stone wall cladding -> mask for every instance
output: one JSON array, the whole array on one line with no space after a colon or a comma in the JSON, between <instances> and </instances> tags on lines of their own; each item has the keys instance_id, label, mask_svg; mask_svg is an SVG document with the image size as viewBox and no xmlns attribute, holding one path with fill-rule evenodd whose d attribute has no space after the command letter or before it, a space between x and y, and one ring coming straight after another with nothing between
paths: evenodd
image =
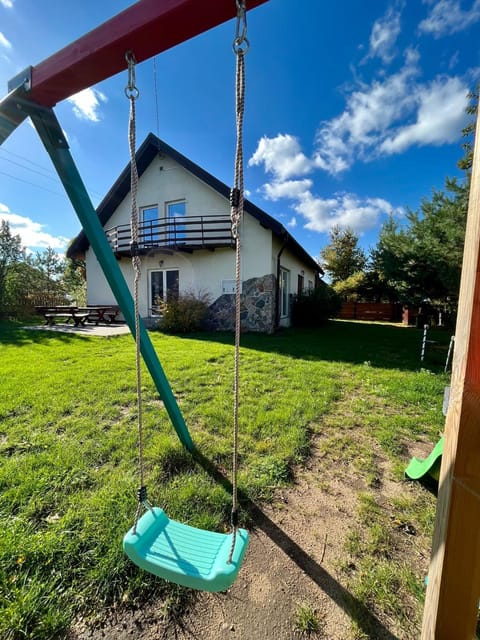
<instances>
[{"instance_id":1,"label":"stone wall cladding","mask_svg":"<svg viewBox=\"0 0 480 640\"><path fill-rule=\"evenodd\" d=\"M272 273L261 277L250 279L244 282L241 297L241 330L266 333L272 333L275 329L275 312L276 278ZM206 326L207 330L230 331L235 331L235 294L222 294L210 307Z\"/></svg>"}]
</instances>

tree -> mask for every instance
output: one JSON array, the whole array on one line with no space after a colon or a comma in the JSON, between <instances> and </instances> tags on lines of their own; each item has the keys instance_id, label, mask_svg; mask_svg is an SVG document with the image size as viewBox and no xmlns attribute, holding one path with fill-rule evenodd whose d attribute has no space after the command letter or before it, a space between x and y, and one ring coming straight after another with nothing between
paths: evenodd
<instances>
[{"instance_id":1,"label":"tree","mask_svg":"<svg viewBox=\"0 0 480 640\"><path fill-rule=\"evenodd\" d=\"M461 169L467 172L468 177L471 171L473 159L473 147L472 138L475 132L476 122L476 118L478 110L479 95L479 91L471 91L468 95L470 102L466 109L467 114L475 116L462 131L462 136L467 139L462 145L465 153L463 158L458 161L457 166Z\"/></svg>"},{"instance_id":2,"label":"tree","mask_svg":"<svg viewBox=\"0 0 480 640\"><path fill-rule=\"evenodd\" d=\"M366 257L364 251L358 247L358 237L351 228L347 227L343 230L340 226L336 225L330 230L330 241L321 252L322 265L333 286L341 281L346 280L355 274L363 271L366 265Z\"/></svg>"},{"instance_id":3,"label":"tree","mask_svg":"<svg viewBox=\"0 0 480 640\"><path fill-rule=\"evenodd\" d=\"M62 276L62 280L65 290L70 297L72 301L74 301L80 306L86 306L86 269L85 260L77 258L67 258L64 262L64 270Z\"/></svg>"},{"instance_id":4,"label":"tree","mask_svg":"<svg viewBox=\"0 0 480 640\"><path fill-rule=\"evenodd\" d=\"M38 252L33 260L33 266L36 267L43 276L43 292L48 297L52 297L64 295L65 291L62 280L62 277L65 270L65 261L57 254L53 248L49 246L42 253Z\"/></svg>"},{"instance_id":5,"label":"tree","mask_svg":"<svg viewBox=\"0 0 480 640\"><path fill-rule=\"evenodd\" d=\"M468 183L460 184L455 178L446 180L446 192L435 191L431 200L424 198L419 211L408 211L406 218L406 225L400 226L392 217L383 225L373 257L378 271L389 286L395 289L401 302L417 304L427 298L434 302L456 308L460 280L469 190Z\"/></svg>"},{"instance_id":6,"label":"tree","mask_svg":"<svg viewBox=\"0 0 480 640\"><path fill-rule=\"evenodd\" d=\"M25 260L25 251L21 243L21 239L19 235L13 235L10 230L9 223L2 218L0 226L0 313L5 313L9 303L9 299L12 294L10 287L7 290L7 282L9 275L14 267L19 263Z\"/></svg>"},{"instance_id":7,"label":"tree","mask_svg":"<svg viewBox=\"0 0 480 640\"><path fill-rule=\"evenodd\" d=\"M317 327L327 322L329 318L335 317L340 310L342 305L340 297L333 288L321 280L316 288L303 291L294 298L292 306L292 324L296 327Z\"/></svg>"},{"instance_id":8,"label":"tree","mask_svg":"<svg viewBox=\"0 0 480 640\"><path fill-rule=\"evenodd\" d=\"M446 178L444 191L435 191L431 199L423 199L419 211L408 211L406 218L406 223L401 226L391 218L383 225L377 246L372 253L374 263L378 272L388 285L396 290L400 300L409 303L420 303L426 298L455 312L457 304L460 282L473 155L472 141L468 139L462 146L464 150L464 156L457 164L465 173L464 181L460 181L456 178ZM469 115L477 115L479 96L478 92L470 92L470 103L466 110ZM464 137L471 138L475 129L476 117L462 131Z\"/></svg>"}]
</instances>

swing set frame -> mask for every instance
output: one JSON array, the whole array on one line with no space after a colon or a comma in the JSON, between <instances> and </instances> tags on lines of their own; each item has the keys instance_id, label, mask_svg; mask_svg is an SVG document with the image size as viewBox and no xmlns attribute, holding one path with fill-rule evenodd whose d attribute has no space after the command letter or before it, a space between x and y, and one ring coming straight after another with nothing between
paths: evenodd
<instances>
[{"instance_id":1,"label":"swing set frame","mask_svg":"<svg viewBox=\"0 0 480 640\"><path fill-rule=\"evenodd\" d=\"M141 0L34 67L28 68L9 81L7 97L0 101L0 146L26 118L30 117L50 157L132 333L135 338L135 321L133 300L69 150L68 144L53 109L58 102L125 69L125 52L134 49L137 62L141 62L234 17L235 9L233 0L162 0ZM480 126L478 119L476 136L453 363L451 397L446 421L445 444L440 475L437 512L421 640L470 640L474 636L480 592L480 257ZM140 323L140 345L141 353L179 438L187 450L194 451L194 444L146 330ZM249 10L268 0L247 0Z\"/></svg>"},{"instance_id":2,"label":"swing set frame","mask_svg":"<svg viewBox=\"0 0 480 640\"><path fill-rule=\"evenodd\" d=\"M235 3L231 0L217 0L210 2L199 0L141 0L34 67L29 67L12 79L8 84L9 93L0 103L0 145L29 116L54 166L132 334L135 339L135 312L131 294L70 152L68 143L53 110L56 103L121 71L126 71L125 53L134 50L137 63L147 59L230 19L235 17ZM188 450L194 451L194 444L160 362L143 323L140 322L140 350L145 363L155 384L179 439ZM249 10L261 4L268 0L249 0Z\"/></svg>"}]
</instances>

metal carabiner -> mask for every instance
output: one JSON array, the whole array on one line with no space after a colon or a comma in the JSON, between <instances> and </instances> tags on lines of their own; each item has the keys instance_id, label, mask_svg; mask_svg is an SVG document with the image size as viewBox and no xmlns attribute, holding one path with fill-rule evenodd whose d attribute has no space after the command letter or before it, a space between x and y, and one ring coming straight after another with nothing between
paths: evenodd
<instances>
[{"instance_id":1,"label":"metal carabiner","mask_svg":"<svg viewBox=\"0 0 480 640\"><path fill-rule=\"evenodd\" d=\"M125 94L127 98L136 100L139 96L139 91L136 85L135 69L136 61L133 51L127 51L125 55L125 59L127 63L128 67L128 80L127 85L125 88Z\"/></svg>"},{"instance_id":2,"label":"metal carabiner","mask_svg":"<svg viewBox=\"0 0 480 640\"><path fill-rule=\"evenodd\" d=\"M232 46L234 53L237 54L241 53L245 54L249 48L249 42L247 36L247 27L246 4L245 0L236 0L237 12L237 17L235 35Z\"/></svg>"}]
</instances>

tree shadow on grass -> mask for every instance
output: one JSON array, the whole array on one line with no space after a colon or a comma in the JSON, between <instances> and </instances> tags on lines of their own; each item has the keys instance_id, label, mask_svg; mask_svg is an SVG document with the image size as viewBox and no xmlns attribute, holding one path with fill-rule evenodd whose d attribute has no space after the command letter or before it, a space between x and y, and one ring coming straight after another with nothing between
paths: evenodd
<instances>
[{"instance_id":1,"label":"tree shadow on grass","mask_svg":"<svg viewBox=\"0 0 480 640\"><path fill-rule=\"evenodd\" d=\"M351 618L368 637L380 640L398 640L368 608L356 598L308 554L282 529L266 515L262 509L246 495L244 491L239 490L239 499L243 508L249 515L254 525L259 528L304 572ZM193 453L194 458L207 473L228 492L232 494L232 485L229 479L207 458L196 449Z\"/></svg>"},{"instance_id":2,"label":"tree shadow on grass","mask_svg":"<svg viewBox=\"0 0 480 640\"><path fill-rule=\"evenodd\" d=\"M36 344L53 344L58 341L64 344L77 342L85 339L102 337L109 339L119 337L124 334L98 335L86 331L86 329L95 328L93 325L88 327L74 327L74 325L63 325L59 324L51 327L44 324L38 324L38 320L33 319L28 325L14 322L0 322L0 344L9 344L18 346Z\"/></svg>"},{"instance_id":3,"label":"tree shadow on grass","mask_svg":"<svg viewBox=\"0 0 480 640\"><path fill-rule=\"evenodd\" d=\"M429 343L427 344L424 361L420 360L423 334L423 330L400 325L360 322L332 321L323 326L315 329L288 329L282 330L273 335L254 333L241 334L241 348L268 353L276 353L304 360L314 360L337 361L355 364L367 362L374 367L410 370L429 369L436 372L443 371L451 332L443 329L430 329L428 335ZM234 336L229 333L199 333L188 336L196 340L218 342L224 344L233 344Z\"/></svg>"},{"instance_id":4,"label":"tree shadow on grass","mask_svg":"<svg viewBox=\"0 0 480 640\"><path fill-rule=\"evenodd\" d=\"M8 345L7 344L19 346L33 344L46 344L53 340L68 343L78 340L78 336L75 334L57 331L53 332L47 328L43 329L40 326L34 330L26 328L23 324L12 322L0 322L0 344ZM33 326L35 321L30 324Z\"/></svg>"}]
</instances>

